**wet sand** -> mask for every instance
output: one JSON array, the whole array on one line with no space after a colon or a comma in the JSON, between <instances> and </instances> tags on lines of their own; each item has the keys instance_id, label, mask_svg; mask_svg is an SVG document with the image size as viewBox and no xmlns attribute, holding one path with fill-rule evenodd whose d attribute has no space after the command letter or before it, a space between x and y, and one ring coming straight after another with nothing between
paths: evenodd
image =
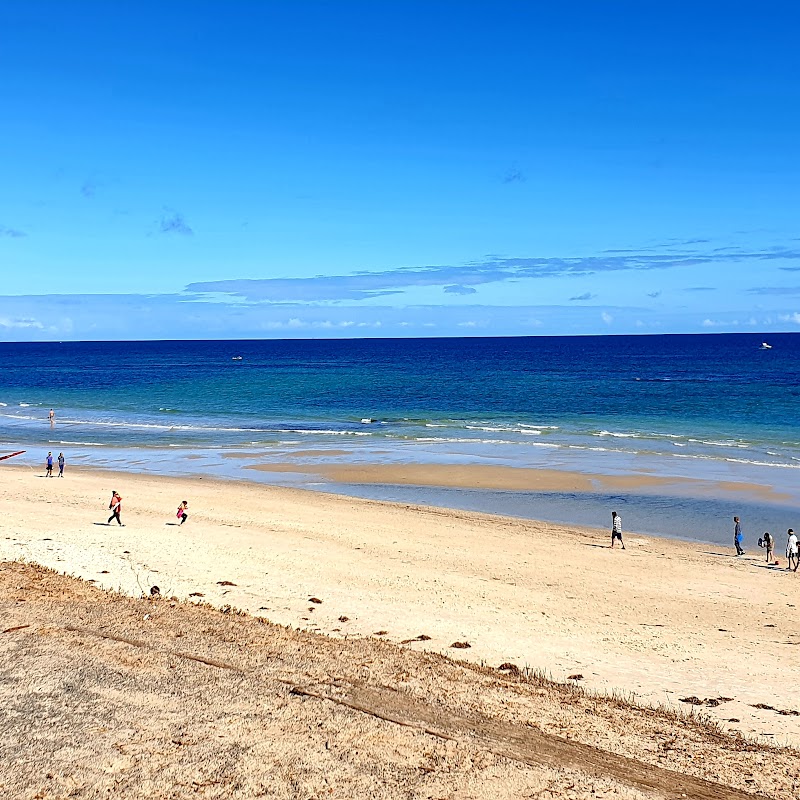
<instances>
[{"instance_id":1,"label":"wet sand","mask_svg":"<svg viewBox=\"0 0 800 800\"><path fill-rule=\"evenodd\" d=\"M646 475L616 475L548 469L515 468L506 466L463 464L354 464L260 463L248 465L248 469L267 472L319 475L335 482L354 484L387 484L506 490L513 491L590 492L636 492L657 491L698 496L708 493L723 495L748 496L755 500L778 502L791 500L791 496L777 491L771 486L748 482L716 481Z\"/></svg>"}]
</instances>

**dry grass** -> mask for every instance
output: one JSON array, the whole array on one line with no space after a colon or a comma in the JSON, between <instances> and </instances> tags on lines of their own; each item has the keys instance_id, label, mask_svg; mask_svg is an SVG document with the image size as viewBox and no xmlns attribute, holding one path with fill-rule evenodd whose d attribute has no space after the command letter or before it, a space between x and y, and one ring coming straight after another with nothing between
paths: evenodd
<instances>
[{"instance_id":1,"label":"dry grass","mask_svg":"<svg viewBox=\"0 0 800 800\"><path fill-rule=\"evenodd\" d=\"M272 624L237 612L163 598L132 599L100 590L33 565L0 565L0 607L7 628L29 625L1 636L0 744L8 757L0 767L0 785L9 797L94 797L107 790L120 797L360 797L534 797L641 797L635 776L653 771L709 779L736 790L777 799L797 795L800 785L796 751L773 748L722 732L701 712L639 706L631 695L601 696L575 682L557 683L541 671L473 665L374 639L337 640ZM585 748L611 770L607 775L575 768L575 764L528 763L530 741ZM412 729L387 721L393 714L412 720ZM614 776L614 765L625 762L632 772ZM305 687L308 697L292 697L290 687ZM432 735L414 720L433 719ZM36 740L37 758L21 743ZM505 758L501 746L514 746Z\"/></svg>"}]
</instances>

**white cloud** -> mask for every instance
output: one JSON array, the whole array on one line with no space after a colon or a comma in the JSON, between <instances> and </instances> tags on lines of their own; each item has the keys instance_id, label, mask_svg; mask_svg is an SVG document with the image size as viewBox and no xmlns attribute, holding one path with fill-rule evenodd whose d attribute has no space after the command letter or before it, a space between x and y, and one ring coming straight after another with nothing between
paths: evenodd
<instances>
[{"instance_id":1,"label":"white cloud","mask_svg":"<svg viewBox=\"0 0 800 800\"><path fill-rule=\"evenodd\" d=\"M714 320L707 318L702 321L701 325L706 328L721 327L735 327L739 326L739 320L731 320L727 321L719 320Z\"/></svg>"},{"instance_id":2,"label":"white cloud","mask_svg":"<svg viewBox=\"0 0 800 800\"><path fill-rule=\"evenodd\" d=\"M41 322L34 318L16 318L12 319L8 318L0 318L0 328L4 328L8 329L15 328L23 328L43 329L44 326Z\"/></svg>"},{"instance_id":3,"label":"white cloud","mask_svg":"<svg viewBox=\"0 0 800 800\"><path fill-rule=\"evenodd\" d=\"M779 320L785 322L792 322L796 324L800 325L800 312L795 312L791 314L785 314L779 315Z\"/></svg>"},{"instance_id":4,"label":"white cloud","mask_svg":"<svg viewBox=\"0 0 800 800\"><path fill-rule=\"evenodd\" d=\"M469 328L473 328L477 327L477 323L475 321L469 320L471 321L466 321L458 323L458 326L461 327Z\"/></svg>"},{"instance_id":5,"label":"white cloud","mask_svg":"<svg viewBox=\"0 0 800 800\"><path fill-rule=\"evenodd\" d=\"M641 320L637 320L635 321L635 325L637 328L641 328L645 327L645 323Z\"/></svg>"},{"instance_id":6,"label":"white cloud","mask_svg":"<svg viewBox=\"0 0 800 800\"><path fill-rule=\"evenodd\" d=\"M601 313L601 318L605 324L610 325L614 321L614 317L609 313L605 311Z\"/></svg>"}]
</instances>

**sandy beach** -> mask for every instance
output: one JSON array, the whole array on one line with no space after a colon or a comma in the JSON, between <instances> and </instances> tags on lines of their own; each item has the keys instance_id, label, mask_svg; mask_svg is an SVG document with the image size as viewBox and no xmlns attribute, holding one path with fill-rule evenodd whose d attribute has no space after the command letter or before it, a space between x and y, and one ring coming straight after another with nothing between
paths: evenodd
<instances>
[{"instance_id":1,"label":"sandy beach","mask_svg":"<svg viewBox=\"0 0 800 800\"><path fill-rule=\"evenodd\" d=\"M800 745L800 709L791 672L797 664L800 575L765 566L760 550L737 560L725 548L626 534L627 551L609 549L607 532L453 511L383 503L237 482L71 471L65 479L46 479L29 469L5 466L2 471L0 561L28 560L138 598L156 584L163 595L239 609L274 622L338 637L373 637L490 666L506 663L537 669L560 681L579 674L582 687L634 697L639 703L688 708L681 698L692 698L726 729L778 744ZM106 524L111 489L123 495L122 527ZM174 510L183 498L189 501L190 520L179 528Z\"/></svg>"}]
</instances>

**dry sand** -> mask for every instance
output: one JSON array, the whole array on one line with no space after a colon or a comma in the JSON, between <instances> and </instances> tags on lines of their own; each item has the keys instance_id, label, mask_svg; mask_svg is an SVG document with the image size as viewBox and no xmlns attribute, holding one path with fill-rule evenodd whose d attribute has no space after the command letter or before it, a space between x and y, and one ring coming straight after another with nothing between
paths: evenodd
<instances>
[{"instance_id":1,"label":"dry sand","mask_svg":"<svg viewBox=\"0 0 800 800\"><path fill-rule=\"evenodd\" d=\"M162 599L137 600L95 590L89 584L30 565L5 562L0 569L0 721L0 795L17 800L48 800L56 798L277 798L284 799L419 798L447 800L526 798L738 800L797 797L800 783L796 751L777 750L723 734L693 717L640 710L625 702L592 698L577 688L462 664L374 639L339 640L277 626L249 617Z\"/></svg>"},{"instance_id":2,"label":"dry sand","mask_svg":"<svg viewBox=\"0 0 800 800\"><path fill-rule=\"evenodd\" d=\"M559 680L581 673L583 685L597 691L631 693L641 702L682 707L681 698L733 698L706 709L727 728L782 744L800 744L800 719L796 677L800 659L800 574L767 568L757 553L738 560L723 548L626 534L627 551L610 550L605 532L454 511L398 505L246 483L71 471L65 479L45 479L24 468L3 467L0 473L0 560L26 559L138 597L157 584L165 595L204 600L217 607L228 605L277 622L337 636L380 636L396 643L423 635L431 638L408 646L495 666L507 662L542 670ZM105 525L111 488L123 494L125 528ZM174 511L182 498L190 502L190 520L180 528ZM453 649L455 642L466 642L470 648Z\"/></svg>"}]
</instances>

